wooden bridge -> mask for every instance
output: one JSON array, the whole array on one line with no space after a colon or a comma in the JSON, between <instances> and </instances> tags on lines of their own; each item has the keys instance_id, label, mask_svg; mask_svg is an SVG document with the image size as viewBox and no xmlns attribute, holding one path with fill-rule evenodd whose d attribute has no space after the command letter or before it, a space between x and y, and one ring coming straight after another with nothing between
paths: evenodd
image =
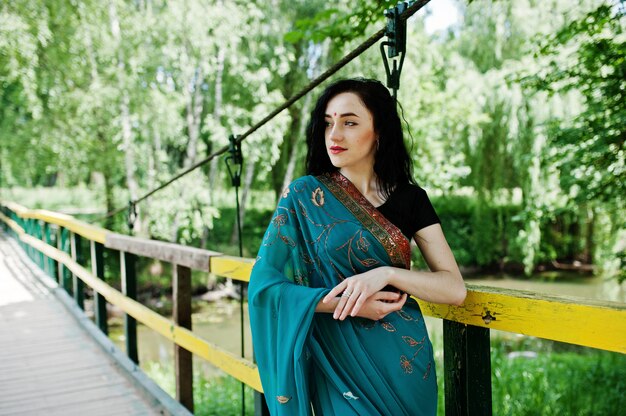
<instances>
[{"instance_id":1,"label":"wooden bridge","mask_svg":"<svg viewBox=\"0 0 626 416\"><path fill-rule=\"evenodd\" d=\"M200 338L191 331L191 270L199 270L246 282L254 260L227 256L216 252L122 235L78 221L69 216L42 210L31 210L13 203L2 202L0 217L5 230L0 238L0 414L96 414L99 408L103 414L185 414L193 410L192 355L209 362L262 394L258 372L254 364ZM464 304L458 307L419 302L424 314L444 319L444 355L445 411L447 415L491 415L490 328L626 354L626 304L590 301L468 285L468 295ZM137 368L137 320L175 343L176 401L164 393ZM174 321L169 320L136 301L136 260L139 255L173 264ZM116 305L125 312L126 357L109 343L106 302ZM104 281L105 253L119 256L122 291L117 290ZM95 325L83 313L86 284L93 290ZM256 414L267 414L260 395L255 402Z\"/></svg>"},{"instance_id":2,"label":"wooden bridge","mask_svg":"<svg viewBox=\"0 0 626 416\"><path fill-rule=\"evenodd\" d=\"M146 415L191 414L182 405L171 398L149 379L101 333L73 302L71 298L40 270L25 254L15 241L10 241L5 233L0 232L0 415Z\"/></svg>"}]
</instances>

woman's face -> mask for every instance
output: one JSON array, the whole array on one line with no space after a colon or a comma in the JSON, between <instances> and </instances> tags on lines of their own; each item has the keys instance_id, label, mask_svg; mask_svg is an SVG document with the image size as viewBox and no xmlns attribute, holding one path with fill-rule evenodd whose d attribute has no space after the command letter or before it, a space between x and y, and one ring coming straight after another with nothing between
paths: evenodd
<instances>
[{"instance_id":1,"label":"woman's face","mask_svg":"<svg viewBox=\"0 0 626 416\"><path fill-rule=\"evenodd\" d=\"M374 130L373 116L357 95L353 93L348 92L335 95L328 103L325 114L325 142L330 161L335 167L353 169L369 169L373 168L377 136Z\"/></svg>"}]
</instances>

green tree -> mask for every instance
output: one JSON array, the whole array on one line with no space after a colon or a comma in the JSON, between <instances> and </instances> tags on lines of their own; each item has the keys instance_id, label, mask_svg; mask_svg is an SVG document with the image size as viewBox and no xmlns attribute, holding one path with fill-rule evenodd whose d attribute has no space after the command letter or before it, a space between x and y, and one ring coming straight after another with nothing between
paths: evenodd
<instances>
[{"instance_id":1,"label":"green tree","mask_svg":"<svg viewBox=\"0 0 626 416\"><path fill-rule=\"evenodd\" d=\"M624 246L622 234L625 227L623 220L626 206L623 199L626 179L626 106L624 106L626 86L626 61L625 12L623 6L603 4L562 28L543 42L539 54L547 63L538 73L523 78L524 84L532 90L551 94L574 94L580 97L583 104L581 110L568 117L553 117L547 131L553 151L546 158L558 169L560 185L568 194L572 203L581 206L588 219L588 242L586 251L604 271L616 272L622 270L620 279L624 279Z\"/></svg>"}]
</instances>

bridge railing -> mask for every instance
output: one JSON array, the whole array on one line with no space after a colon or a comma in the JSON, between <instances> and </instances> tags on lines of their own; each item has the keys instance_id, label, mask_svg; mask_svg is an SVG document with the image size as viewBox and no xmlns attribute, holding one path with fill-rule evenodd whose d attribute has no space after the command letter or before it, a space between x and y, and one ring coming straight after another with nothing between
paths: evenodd
<instances>
[{"instance_id":1,"label":"bridge railing","mask_svg":"<svg viewBox=\"0 0 626 416\"><path fill-rule=\"evenodd\" d=\"M126 351L131 359L138 362L136 327L137 320L175 343L176 394L178 401L193 411L191 354L204 359L257 391L263 392L255 364L203 339L191 331L191 270L198 270L242 281L248 281L254 260L223 255L217 252L118 234L77 220L70 216L43 210L31 210L10 202L1 202L0 216L7 230L12 232L32 259L73 296L79 306L84 309L84 284L90 286L94 293L95 323L107 334L106 302L116 305L125 312ZM418 300L424 314L443 319L444 331L444 374L446 415L491 414L490 330L495 329L626 354L626 304L577 299L529 292L468 285L468 295L463 305L457 306L435 304ZM172 281L174 310L173 321L158 314L136 300L136 260L138 256L146 257L172 263ZM104 281L104 248L120 255L121 293ZM80 256L82 244L89 244L91 271L84 268L88 260ZM255 413L266 414L258 399Z\"/></svg>"}]
</instances>

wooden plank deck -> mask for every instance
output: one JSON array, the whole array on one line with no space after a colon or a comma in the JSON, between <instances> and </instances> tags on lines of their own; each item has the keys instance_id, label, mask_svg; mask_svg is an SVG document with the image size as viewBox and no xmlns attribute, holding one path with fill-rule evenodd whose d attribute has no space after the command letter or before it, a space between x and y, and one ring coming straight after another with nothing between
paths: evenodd
<instances>
[{"instance_id":1,"label":"wooden plank deck","mask_svg":"<svg viewBox=\"0 0 626 416\"><path fill-rule=\"evenodd\" d=\"M19 248L0 231L0 415L142 415L185 414L184 409L179 412L166 409L154 398L146 397L145 389L139 388L128 372L103 349L54 294L54 285L51 278L37 276L30 268L29 261L18 252Z\"/></svg>"}]
</instances>

